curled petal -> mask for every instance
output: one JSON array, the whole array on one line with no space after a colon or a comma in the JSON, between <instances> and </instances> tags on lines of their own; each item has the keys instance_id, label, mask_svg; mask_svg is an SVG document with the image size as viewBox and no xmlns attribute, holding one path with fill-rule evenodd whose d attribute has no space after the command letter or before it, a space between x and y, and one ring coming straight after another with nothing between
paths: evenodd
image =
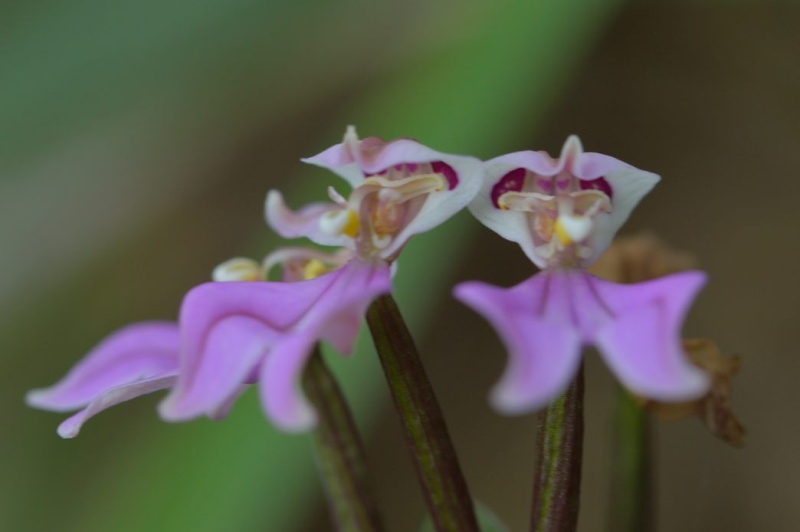
<instances>
[{"instance_id":1,"label":"curled petal","mask_svg":"<svg viewBox=\"0 0 800 532\"><path fill-rule=\"evenodd\" d=\"M394 256L407 242L414 235L423 233L441 224L460 211L472 201L480 189L484 180L484 171L482 163L477 159L470 157L443 154L424 147L424 150L414 149L415 154L424 155L430 158L416 159L410 158L405 161L418 163L436 161L441 161L455 173L455 186L428 194L420 210L416 215L396 236L389 247L381 252L381 257L388 258ZM414 141L403 141L409 143Z\"/></svg>"},{"instance_id":2,"label":"curled petal","mask_svg":"<svg viewBox=\"0 0 800 532\"><path fill-rule=\"evenodd\" d=\"M579 270L544 271L508 290L474 282L458 285L455 296L486 317L495 328L509 350L510 362L505 374L493 393L492 400L497 409L506 413L517 413L541 407L564 390L577 369L581 345L596 345L607 363L623 384L637 394L658 400L681 401L697 398L708 390L709 380L704 372L689 362L681 347L680 328L691 301L705 282L702 272L684 272L645 283L621 285L598 279Z\"/></svg>"},{"instance_id":3,"label":"curled petal","mask_svg":"<svg viewBox=\"0 0 800 532\"><path fill-rule=\"evenodd\" d=\"M358 151L359 140L356 132L354 126L348 126L346 131L344 140L341 144L337 144L312 157L300 159L301 161L310 164L331 170L344 179L354 188L358 186L364 179L364 173L356 158Z\"/></svg>"},{"instance_id":4,"label":"curled petal","mask_svg":"<svg viewBox=\"0 0 800 532\"><path fill-rule=\"evenodd\" d=\"M312 428L316 423L316 413L301 388L301 377L306 362L317 340L313 335L299 334L299 335L287 337L275 347L262 365L260 393L263 408L269 419L280 429L290 432L300 432Z\"/></svg>"},{"instance_id":5,"label":"curled petal","mask_svg":"<svg viewBox=\"0 0 800 532\"><path fill-rule=\"evenodd\" d=\"M176 324L167 322L144 322L125 327L109 336L96 347L59 382L50 388L30 391L25 400L30 406L55 411L68 411L84 407L109 392L119 387L150 379L175 376L178 368L179 336Z\"/></svg>"},{"instance_id":6,"label":"curled petal","mask_svg":"<svg viewBox=\"0 0 800 532\"><path fill-rule=\"evenodd\" d=\"M175 376L159 377L146 379L122 385L109 389L92 401L82 410L60 424L57 431L61 437L67 439L76 437L87 420L100 412L111 407L134 398L160 390L169 388L177 381Z\"/></svg>"},{"instance_id":7,"label":"curled petal","mask_svg":"<svg viewBox=\"0 0 800 532\"><path fill-rule=\"evenodd\" d=\"M363 317L369 304L379 295L390 291L390 267L384 263L370 263L354 260L338 270L325 276L330 278L330 285L290 333L281 338L266 357L262 366L260 392L264 409L270 419L281 429L294 432L306 430L316 424L316 414L303 393L300 385L303 368L315 344L321 340L329 341L339 353L347 353L351 351Z\"/></svg>"},{"instance_id":8,"label":"curled petal","mask_svg":"<svg viewBox=\"0 0 800 532\"><path fill-rule=\"evenodd\" d=\"M180 378L173 391L158 408L164 418L171 421L179 421L193 418L204 414L210 417L218 417L225 414L234 400L240 393L241 386L279 336L278 332L256 319L242 315L228 316L213 324L207 335L207 339L200 351L196 353L193 361L191 378Z\"/></svg>"},{"instance_id":9,"label":"curled petal","mask_svg":"<svg viewBox=\"0 0 800 532\"><path fill-rule=\"evenodd\" d=\"M404 138L395 139L387 142L377 137L370 137L363 139L359 139L353 126L348 126L343 143L331 147L315 156L301 160L304 162L325 168L348 180L354 188L361 184L365 176L380 173L395 165L428 163L440 161L450 164L445 158L453 157L460 158L435 151L412 139ZM463 159L472 159L467 156Z\"/></svg>"},{"instance_id":10,"label":"curled petal","mask_svg":"<svg viewBox=\"0 0 800 532\"><path fill-rule=\"evenodd\" d=\"M352 244L352 240L345 235L340 234L336 235L323 231L321 224L322 217L329 213L338 211L342 208L334 203L316 203L310 204L296 211L292 211L286 204L280 192L272 189L267 195L265 211L267 223L280 235L285 238L294 238L305 237L318 244L344 247Z\"/></svg>"},{"instance_id":11,"label":"curled petal","mask_svg":"<svg viewBox=\"0 0 800 532\"><path fill-rule=\"evenodd\" d=\"M378 296L391 291L391 267L383 262L368 262L354 259L342 268L324 276L330 278L329 288L320 297L315 304L297 325L295 329L302 332L311 331L317 338L331 343L339 353L350 353L362 320L370 303Z\"/></svg>"},{"instance_id":12,"label":"curled petal","mask_svg":"<svg viewBox=\"0 0 800 532\"><path fill-rule=\"evenodd\" d=\"M455 297L483 315L494 327L509 351L509 362L503 376L492 392L490 399L497 411L508 414L520 414L542 407L566 389L577 371L580 361L581 335L571 320L568 284L555 277L555 282L543 275L534 277L510 289L504 289L477 282L462 283L455 288Z\"/></svg>"},{"instance_id":13,"label":"curled petal","mask_svg":"<svg viewBox=\"0 0 800 532\"><path fill-rule=\"evenodd\" d=\"M182 349L181 368L178 381L172 393L159 407L164 419L183 420L205 414L213 417L220 410L224 411L246 382L251 382L253 373L260 366L260 379L269 374L272 384L261 381L262 397L270 393L265 387L277 386L276 392L294 389L295 379L305 360L284 353L297 353L291 349L301 337L312 344L322 340L331 342L338 351L347 352L351 349L366 307L377 295L390 291L390 267L384 263L370 263L354 260L337 270L310 280L289 283L277 282L240 282L208 283L195 288L186 297L181 309ZM267 369L281 364L300 364L300 368L289 371ZM280 362L271 362L273 356L281 356Z\"/></svg>"},{"instance_id":14,"label":"curled petal","mask_svg":"<svg viewBox=\"0 0 800 532\"><path fill-rule=\"evenodd\" d=\"M694 399L706 393L710 383L708 375L690 362L682 347L680 331L686 313L695 296L706 282L706 277L702 272L690 271L675 274L652 281L636 284L620 285L591 277L594 289L615 316L598 327L594 335L594 340L608 364L623 384L636 394L663 401L684 401Z\"/></svg>"}]
</instances>

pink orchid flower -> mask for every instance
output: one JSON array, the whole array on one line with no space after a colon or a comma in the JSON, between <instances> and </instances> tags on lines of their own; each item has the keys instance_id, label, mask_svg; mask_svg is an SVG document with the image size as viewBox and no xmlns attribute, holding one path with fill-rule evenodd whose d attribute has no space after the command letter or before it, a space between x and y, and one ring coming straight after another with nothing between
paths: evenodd
<instances>
[{"instance_id":1,"label":"pink orchid flower","mask_svg":"<svg viewBox=\"0 0 800 532\"><path fill-rule=\"evenodd\" d=\"M469 209L485 225L507 239L518 243L529 258L544 271L508 290L477 282L462 283L454 289L456 297L484 316L493 325L509 350L510 364L489 397L496 410L510 414L527 412L544 406L566 389L579 368L581 346L595 345L619 380L634 393L663 401L684 401L704 394L709 384L707 376L688 361L680 341L680 328L692 301L706 279L702 272L685 272L634 285L621 285L595 278L583 270L602 254L637 203L658 181L660 177L603 154L584 153L577 137L569 137L558 160L542 152L517 152L486 162L487 180Z\"/></svg>"},{"instance_id":2,"label":"pink orchid flower","mask_svg":"<svg viewBox=\"0 0 800 532\"><path fill-rule=\"evenodd\" d=\"M353 189L347 198L330 188L331 203L316 203L294 212L287 207L278 191L269 192L266 207L267 222L283 237L306 237L319 244L345 247L334 265L311 255L299 256L291 252L271 261L283 262L287 282L259 282L257 265L233 261L216 273L223 278L240 282L210 283L197 287L187 295L181 310L182 355L177 384L159 409L167 420L182 420L210 413L226 402L249 375L258 380L263 406L269 418L284 431L307 431L316 421L315 413L299 386L301 371L318 341L328 341L339 353L349 353L368 305L379 295L390 292L392 263L410 237L435 227L466 206L477 193L483 178L483 164L475 158L440 153L407 138L386 142L376 138L358 139L354 128L348 128L343 142L305 161L329 169L344 178Z\"/></svg>"}]
</instances>

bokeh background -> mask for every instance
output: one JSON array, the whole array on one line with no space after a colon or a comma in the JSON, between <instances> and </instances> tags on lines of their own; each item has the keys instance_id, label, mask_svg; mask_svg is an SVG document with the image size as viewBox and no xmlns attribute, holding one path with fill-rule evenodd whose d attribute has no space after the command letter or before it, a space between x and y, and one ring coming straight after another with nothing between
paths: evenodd
<instances>
[{"instance_id":1,"label":"bokeh background","mask_svg":"<svg viewBox=\"0 0 800 532\"><path fill-rule=\"evenodd\" d=\"M90 422L76 440L61 441L54 432L62 416L28 409L23 404L24 391L53 383L104 335L126 323L152 318L173 319L183 292L208 278L213 266L234 255L259 257L280 243L262 224L263 198L268 188L280 187L294 205L322 196L332 177L297 161L338 141L346 124L356 123L362 135L412 136L439 149L487 158L518 149L558 151L567 134L578 133L588 150L608 153L663 176L663 181L638 209L624 231L649 230L695 255L711 279L686 325L687 335L714 338L726 352L744 354L745 368L735 384L734 405L749 430L746 449L729 449L694 420L656 426L657 522L661 531L792 531L800 528L796 495L800 481L798 408L800 265L800 8L793 3L682 1L323 2L170 0L41 2L6 1L0 8L0 416L0 529L12 531L294 531L329 530L308 437L278 434L264 419L252 392L241 400L226 421L164 424L153 410L160 397L148 397L117 407ZM473 492L517 531L527 527L535 417L501 418L490 411L484 397L503 367L505 355L491 328L448 296L455 281L478 278L510 286L531 274L531 267L518 250L463 215L411 244L402 258L397 296L421 344ZM424 510L376 360L364 342L354 358L335 364L366 436L379 501L392 531L414 530ZM581 531L602 530L606 521L613 381L597 357L589 357L584 493Z\"/></svg>"}]
</instances>

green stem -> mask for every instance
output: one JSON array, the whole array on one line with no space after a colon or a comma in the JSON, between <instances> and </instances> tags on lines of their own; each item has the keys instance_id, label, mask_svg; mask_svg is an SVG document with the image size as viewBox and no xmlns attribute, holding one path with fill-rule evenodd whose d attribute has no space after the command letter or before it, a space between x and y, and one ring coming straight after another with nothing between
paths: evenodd
<instances>
[{"instance_id":1,"label":"green stem","mask_svg":"<svg viewBox=\"0 0 800 532\"><path fill-rule=\"evenodd\" d=\"M325 363L318 348L307 363L303 378L303 385L309 399L316 409L318 416L318 425L314 433L319 465L333 520L340 531L379 531L383 529L371 490L364 448L351 413L335 378Z\"/></svg>"},{"instance_id":2,"label":"green stem","mask_svg":"<svg viewBox=\"0 0 800 532\"><path fill-rule=\"evenodd\" d=\"M536 448L537 459L534 482L531 530L537 532L571 532L576 530L579 510L584 425L583 418L584 374L582 363L578 374L566 392L550 404L545 411L539 414L539 429Z\"/></svg>"},{"instance_id":3,"label":"green stem","mask_svg":"<svg viewBox=\"0 0 800 532\"><path fill-rule=\"evenodd\" d=\"M418 478L423 490L427 507L437 531L472 532L478 530L472 501L445 423L439 406L410 333L391 295L384 295L376 299L368 310L367 319L380 360L411 452Z\"/></svg>"},{"instance_id":4,"label":"green stem","mask_svg":"<svg viewBox=\"0 0 800 532\"><path fill-rule=\"evenodd\" d=\"M611 507L609 529L614 532L644 532L652 530L652 501L650 485L651 470L649 452L649 421L646 413L626 390L620 388L617 401L614 423L615 429L612 466Z\"/></svg>"}]
</instances>

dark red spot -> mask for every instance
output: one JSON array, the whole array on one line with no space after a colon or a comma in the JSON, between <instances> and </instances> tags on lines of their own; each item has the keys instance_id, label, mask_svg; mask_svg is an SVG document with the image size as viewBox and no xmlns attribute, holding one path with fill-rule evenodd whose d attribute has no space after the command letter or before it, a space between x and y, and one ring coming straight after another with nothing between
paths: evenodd
<instances>
[{"instance_id":1,"label":"dark red spot","mask_svg":"<svg viewBox=\"0 0 800 532\"><path fill-rule=\"evenodd\" d=\"M610 198L608 199L613 199L613 192L611 187L609 183L602 177L592 180L579 180L580 184L580 188L583 190L597 190L602 192L606 194Z\"/></svg>"},{"instance_id":2,"label":"dark red spot","mask_svg":"<svg viewBox=\"0 0 800 532\"><path fill-rule=\"evenodd\" d=\"M443 175L448 182L448 188L451 190L455 188L458 184L459 180L456 171L452 167L445 163L440 161L436 161L431 163L432 171L439 174Z\"/></svg>"},{"instance_id":3,"label":"dark red spot","mask_svg":"<svg viewBox=\"0 0 800 532\"><path fill-rule=\"evenodd\" d=\"M518 168L506 174L497 182L492 189L491 195L491 199L494 206L500 208L498 201L500 196L507 192L515 191L519 193L523 189L526 171L524 168Z\"/></svg>"}]
</instances>

